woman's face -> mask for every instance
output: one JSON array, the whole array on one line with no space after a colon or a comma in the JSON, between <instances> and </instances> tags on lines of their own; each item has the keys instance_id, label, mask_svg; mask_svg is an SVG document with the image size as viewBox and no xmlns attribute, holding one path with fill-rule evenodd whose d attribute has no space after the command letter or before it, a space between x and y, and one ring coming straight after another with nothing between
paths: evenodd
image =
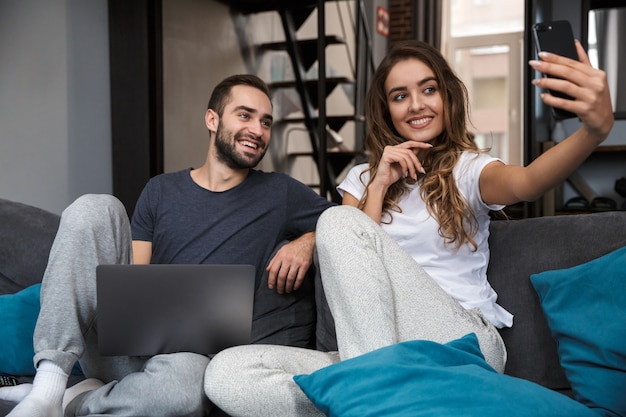
<instances>
[{"instance_id":1,"label":"woman's face","mask_svg":"<svg viewBox=\"0 0 626 417\"><path fill-rule=\"evenodd\" d=\"M400 61L394 65L389 73L385 82L385 90L391 119L394 126L399 135L406 139L421 142L428 142L440 135L443 130L443 103L437 81L432 70L420 60L411 58L406 60Z\"/></svg>"}]
</instances>

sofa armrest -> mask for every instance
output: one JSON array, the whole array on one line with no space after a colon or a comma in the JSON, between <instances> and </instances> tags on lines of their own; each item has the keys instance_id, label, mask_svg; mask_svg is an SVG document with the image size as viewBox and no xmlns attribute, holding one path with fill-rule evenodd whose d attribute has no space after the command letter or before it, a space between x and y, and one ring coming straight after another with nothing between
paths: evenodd
<instances>
[{"instance_id":1,"label":"sofa armrest","mask_svg":"<svg viewBox=\"0 0 626 417\"><path fill-rule=\"evenodd\" d=\"M47 263L49 252L59 224L60 216L38 208L0 198L0 294L14 293L36 283L41 282Z\"/></svg>"}]
</instances>

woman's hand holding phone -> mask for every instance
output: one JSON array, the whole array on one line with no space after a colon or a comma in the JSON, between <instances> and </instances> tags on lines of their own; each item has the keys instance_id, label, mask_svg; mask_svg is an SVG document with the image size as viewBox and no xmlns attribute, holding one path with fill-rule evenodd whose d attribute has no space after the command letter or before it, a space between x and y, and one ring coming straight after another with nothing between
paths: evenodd
<instances>
[{"instance_id":1,"label":"woman's hand holding phone","mask_svg":"<svg viewBox=\"0 0 626 417\"><path fill-rule=\"evenodd\" d=\"M542 49L539 55L540 60L531 60L529 64L535 69L546 76L533 80L533 84L541 88L549 90L551 94L542 94L542 99L545 104L551 106L555 109L555 118L562 119L568 113L580 118L586 128L596 139L598 143L605 139L613 125L614 119L606 73L601 70L593 68L583 47L578 41L572 40L576 54L576 58L571 58L572 52L567 52L569 57L560 54L556 51ZM536 25L551 25L550 22ZM553 46L552 50L559 49ZM552 24L552 28L557 26Z\"/></svg>"}]
</instances>

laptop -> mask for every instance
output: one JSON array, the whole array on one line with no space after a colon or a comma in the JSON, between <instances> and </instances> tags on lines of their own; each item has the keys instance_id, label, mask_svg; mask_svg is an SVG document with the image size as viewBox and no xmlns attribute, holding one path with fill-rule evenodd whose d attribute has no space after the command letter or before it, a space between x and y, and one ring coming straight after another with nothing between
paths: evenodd
<instances>
[{"instance_id":1,"label":"laptop","mask_svg":"<svg viewBox=\"0 0 626 417\"><path fill-rule=\"evenodd\" d=\"M152 264L148 265L98 265L96 271L97 281L98 347L101 354L107 356L151 356L162 353L189 352L211 355L231 346L250 344L255 280L255 267L251 265L222 265Z\"/></svg>"}]
</instances>

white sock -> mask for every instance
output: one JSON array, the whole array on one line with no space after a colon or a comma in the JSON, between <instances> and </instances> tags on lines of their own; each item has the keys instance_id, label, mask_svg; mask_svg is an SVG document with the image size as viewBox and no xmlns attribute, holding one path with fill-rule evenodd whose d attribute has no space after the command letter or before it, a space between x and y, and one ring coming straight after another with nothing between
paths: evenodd
<instances>
[{"instance_id":1,"label":"white sock","mask_svg":"<svg viewBox=\"0 0 626 417\"><path fill-rule=\"evenodd\" d=\"M67 385L68 375L58 365L51 361L47 360L43 360L39 364L33 383L32 390L6 417L62 417L62 399Z\"/></svg>"},{"instance_id":2,"label":"white sock","mask_svg":"<svg viewBox=\"0 0 626 417\"><path fill-rule=\"evenodd\" d=\"M31 392L33 385L29 383L25 383L14 386L8 386L0 388L0 399L2 400L14 402L19 402L24 399L25 396Z\"/></svg>"}]
</instances>

